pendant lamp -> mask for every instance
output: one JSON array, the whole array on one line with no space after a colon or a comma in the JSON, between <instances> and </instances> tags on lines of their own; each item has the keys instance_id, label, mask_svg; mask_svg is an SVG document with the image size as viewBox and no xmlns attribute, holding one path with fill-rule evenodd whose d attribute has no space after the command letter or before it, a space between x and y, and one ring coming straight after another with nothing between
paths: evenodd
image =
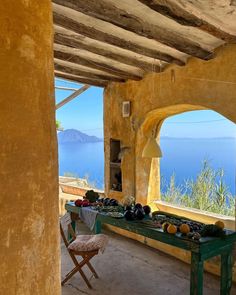
<instances>
[{"instance_id":1,"label":"pendant lamp","mask_svg":"<svg viewBox=\"0 0 236 295\"><path fill-rule=\"evenodd\" d=\"M142 157L153 158L161 158L162 156L161 148L160 147L156 139L157 135L158 126L156 125L155 129L152 130L152 135L149 137L145 146L142 153ZM152 93L154 93L154 77L153 80L153 89ZM160 63L160 69L162 66L160 61ZM153 62L153 70L155 66ZM154 70L153 71L154 73Z\"/></svg>"},{"instance_id":2,"label":"pendant lamp","mask_svg":"<svg viewBox=\"0 0 236 295\"><path fill-rule=\"evenodd\" d=\"M162 156L161 148L160 147L155 137L149 137L147 142L144 148L142 153L142 157L153 158L161 158Z\"/></svg>"}]
</instances>

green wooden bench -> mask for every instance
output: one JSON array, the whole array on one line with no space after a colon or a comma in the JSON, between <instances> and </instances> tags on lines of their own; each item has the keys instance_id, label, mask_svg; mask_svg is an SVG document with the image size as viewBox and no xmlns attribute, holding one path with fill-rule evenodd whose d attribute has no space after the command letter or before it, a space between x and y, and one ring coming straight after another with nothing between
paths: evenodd
<instances>
[{"instance_id":1,"label":"green wooden bench","mask_svg":"<svg viewBox=\"0 0 236 295\"><path fill-rule=\"evenodd\" d=\"M102 224L109 224L140 235L186 250L191 251L191 265L190 288L190 295L199 295L203 294L203 265L205 260L220 255L221 257L221 288L220 295L230 295L230 292L232 284L233 250L236 239L236 232L228 230L226 230L226 234L224 238L207 237L203 238L198 242L184 237L179 233L173 235L165 233L162 229L144 227L141 222L127 221L124 219L117 219L110 217L105 214L99 213L97 216L94 230L96 234L100 233L102 229ZM79 214L80 208L75 206L73 203L67 203L65 207L68 212Z\"/></svg>"}]
</instances>

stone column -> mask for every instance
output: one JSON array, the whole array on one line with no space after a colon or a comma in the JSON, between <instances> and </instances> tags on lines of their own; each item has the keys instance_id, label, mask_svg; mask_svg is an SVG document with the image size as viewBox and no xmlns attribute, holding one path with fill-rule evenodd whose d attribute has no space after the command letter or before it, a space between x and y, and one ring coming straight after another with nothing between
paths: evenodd
<instances>
[{"instance_id":1,"label":"stone column","mask_svg":"<svg viewBox=\"0 0 236 295\"><path fill-rule=\"evenodd\" d=\"M51 0L46 0L3 0L0 4L0 284L1 294L33 295L31 294L46 295L50 294L55 295L60 294L58 210L58 172L54 90L53 61L53 34Z\"/></svg>"}]
</instances>

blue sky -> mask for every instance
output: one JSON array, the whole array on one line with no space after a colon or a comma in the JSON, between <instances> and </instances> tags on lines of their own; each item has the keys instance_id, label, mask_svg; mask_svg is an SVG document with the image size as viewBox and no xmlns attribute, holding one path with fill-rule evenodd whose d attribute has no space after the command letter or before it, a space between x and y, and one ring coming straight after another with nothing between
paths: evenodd
<instances>
[{"instance_id":1,"label":"blue sky","mask_svg":"<svg viewBox=\"0 0 236 295\"><path fill-rule=\"evenodd\" d=\"M91 87L76 98L56 111L56 118L60 121L63 128L66 129L77 129L85 133L90 135L94 135L99 137L103 137L103 88L95 87ZM57 79L55 81L56 86L61 86L79 88L83 86L79 84L61 80ZM70 95L74 91L68 91L60 90L56 89L56 103L57 103L65 98Z\"/></svg>"},{"instance_id":2,"label":"blue sky","mask_svg":"<svg viewBox=\"0 0 236 295\"><path fill-rule=\"evenodd\" d=\"M204 138L217 137L236 137L236 124L227 119L216 112L209 110L205 110L201 111L193 111L180 114L169 118L165 120L162 126L161 132L161 136L178 137Z\"/></svg>"},{"instance_id":3,"label":"blue sky","mask_svg":"<svg viewBox=\"0 0 236 295\"><path fill-rule=\"evenodd\" d=\"M203 111L195 111L183 113L166 119L161 130L161 136L178 137L192 137L196 138L217 137L236 137L236 125L224 117L217 113L212 111L205 110ZM61 123L64 129L68 129L72 128L77 129L87 134L103 137L103 88L91 87L90 88L73 100L56 111L56 117ZM83 85L57 79L55 82L57 86L80 88ZM73 92L73 91L56 90L56 101L57 103Z\"/></svg>"}]
</instances>

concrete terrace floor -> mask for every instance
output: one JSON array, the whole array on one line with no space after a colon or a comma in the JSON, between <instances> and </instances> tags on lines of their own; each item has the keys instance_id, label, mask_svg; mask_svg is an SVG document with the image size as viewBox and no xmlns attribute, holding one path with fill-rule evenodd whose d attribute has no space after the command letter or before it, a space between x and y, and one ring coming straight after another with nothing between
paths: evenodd
<instances>
[{"instance_id":1,"label":"concrete terrace floor","mask_svg":"<svg viewBox=\"0 0 236 295\"><path fill-rule=\"evenodd\" d=\"M86 266L83 268L93 287L90 291L78 273L73 276L62 288L62 295L74 295L78 294L99 295L168 295L189 295L189 289L190 266L178 260L140 243L108 231L104 231L109 237L109 243L104 253L96 256L91 260L99 276L99 280L92 277ZM220 294L220 278L204 273L204 295L215 295ZM62 258L62 277L74 267L63 243L61 244ZM79 222L78 225L81 234L89 234L90 232L84 224ZM236 286L234 285L230 294L236 294Z\"/></svg>"}]
</instances>

